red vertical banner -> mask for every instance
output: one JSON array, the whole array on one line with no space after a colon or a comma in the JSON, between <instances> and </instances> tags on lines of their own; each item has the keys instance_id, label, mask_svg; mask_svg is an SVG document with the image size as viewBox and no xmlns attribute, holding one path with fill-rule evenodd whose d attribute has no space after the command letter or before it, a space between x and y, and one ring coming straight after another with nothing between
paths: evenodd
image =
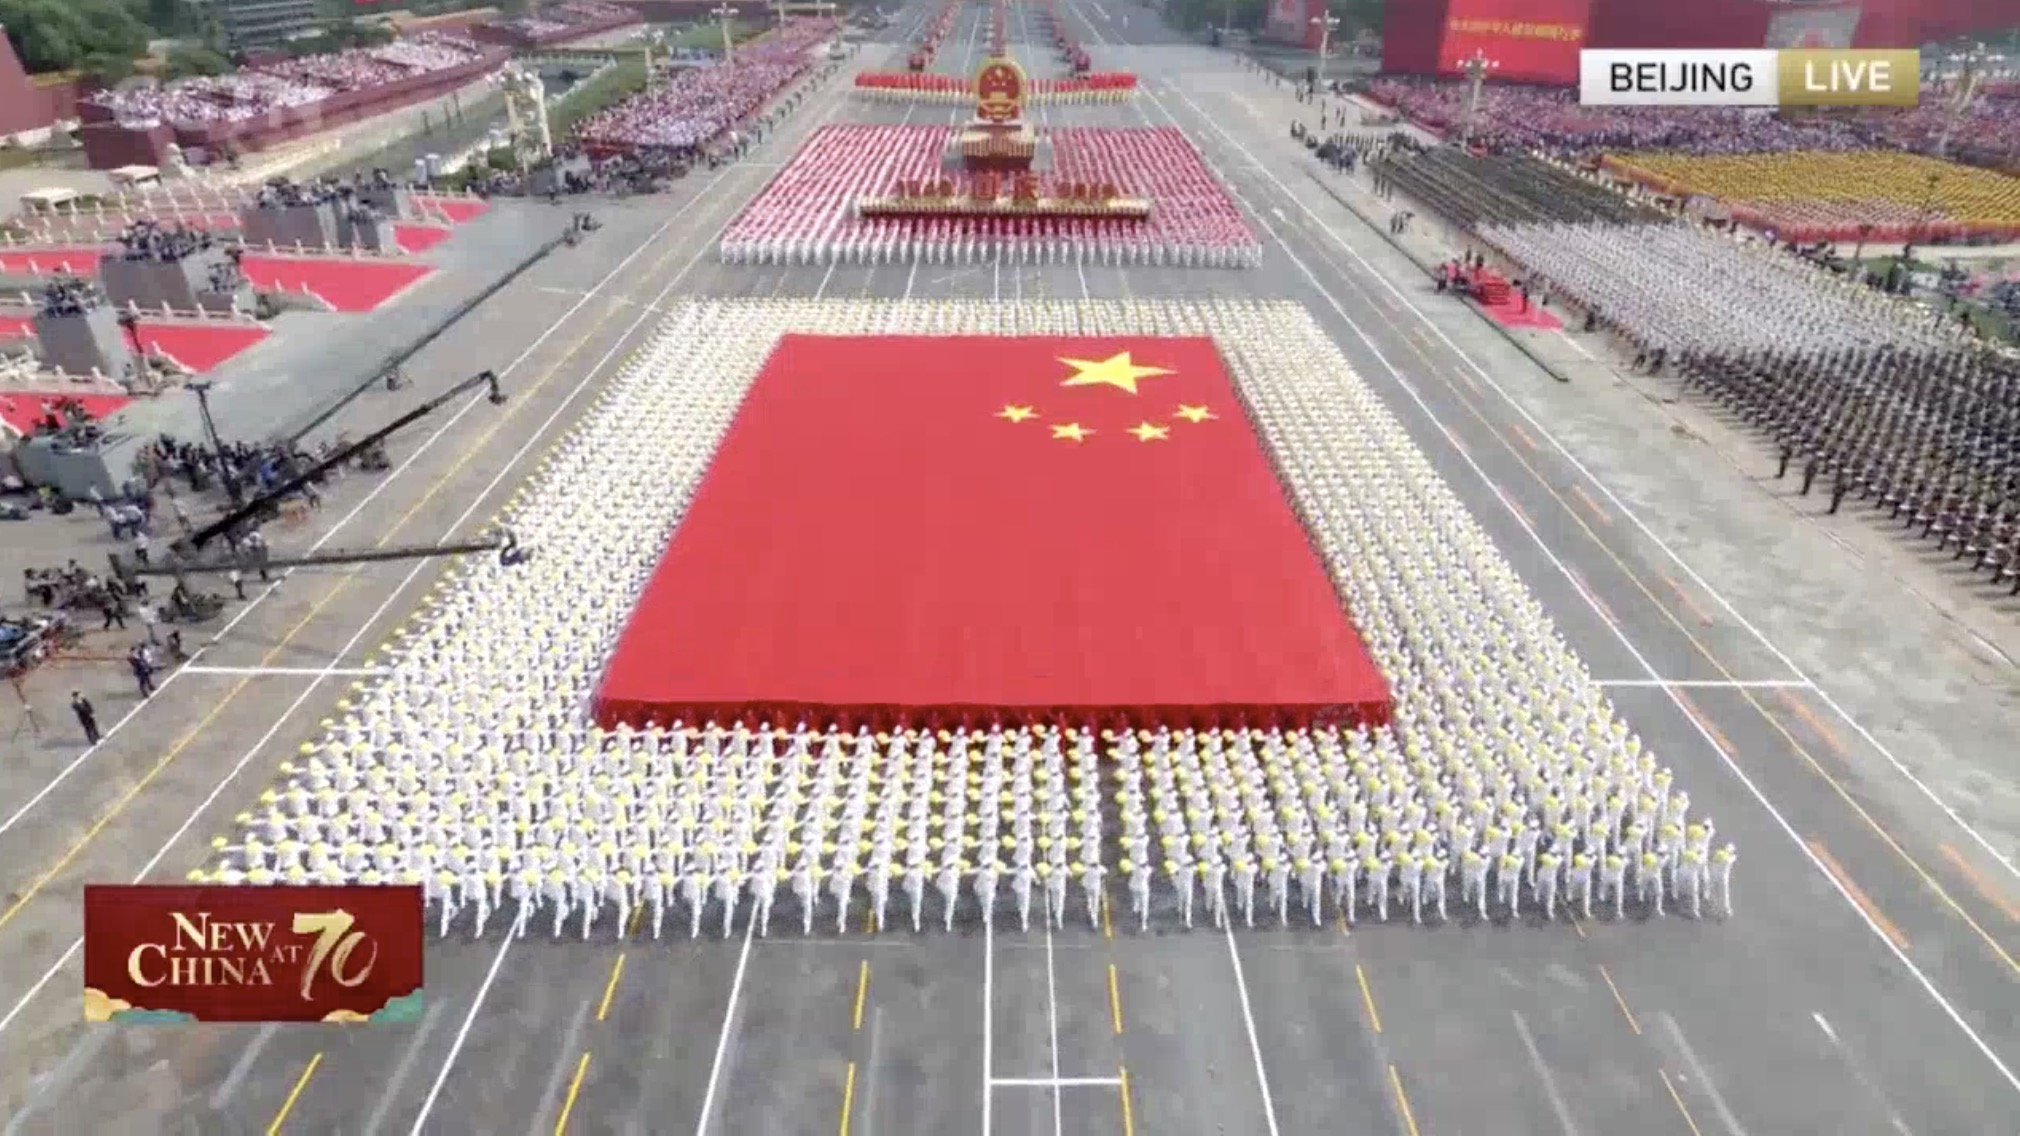
<instances>
[{"instance_id":1,"label":"red vertical banner","mask_svg":"<svg viewBox=\"0 0 2020 1136\"><path fill-rule=\"evenodd\" d=\"M219 887L92 885L85 889L84 973L86 1018L90 1021L321 1022L405 1021L420 1015L423 983L423 898L419 886L269 886Z\"/></svg>"}]
</instances>

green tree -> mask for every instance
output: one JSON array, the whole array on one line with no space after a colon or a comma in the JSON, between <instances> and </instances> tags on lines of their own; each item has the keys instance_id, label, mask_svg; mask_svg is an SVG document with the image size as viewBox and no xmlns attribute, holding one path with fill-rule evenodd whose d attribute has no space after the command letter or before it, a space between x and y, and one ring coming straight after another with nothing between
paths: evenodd
<instances>
[{"instance_id":1,"label":"green tree","mask_svg":"<svg viewBox=\"0 0 2020 1136\"><path fill-rule=\"evenodd\" d=\"M170 51L167 58L164 77L172 80L193 76L207 76L223 74L231 70L230 60L220 53L204 47L178 46Z\"/></svg>"},{"instance_id":2,"label":"green tree","mask_svg":"<svg viewBox=\"0 0 2020 1136\"><path fill-rule=\"evenodd\" d=\"M0 0L0 19L17 54L30 71L82 70L95 76L121 78L131 72L133 60L145 52L149 36L147 25L136 19L121 0Z\"/></svg>"}]
</instances>

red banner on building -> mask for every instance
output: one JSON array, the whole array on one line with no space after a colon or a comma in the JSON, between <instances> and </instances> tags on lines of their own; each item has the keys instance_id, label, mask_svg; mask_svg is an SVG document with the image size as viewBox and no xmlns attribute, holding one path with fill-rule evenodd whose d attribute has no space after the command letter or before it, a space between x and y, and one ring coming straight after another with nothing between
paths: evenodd
<instances>
[{"instance_id":1,"label":"red banner on building","mask_svg":"<svg viewBox=\"0 0 2020 1136\"><path fill-rule=\"evenodd\" d=\"M86 1019L92 1021L319 1022L405 1021L420 1016L423 979L423 901L421 888L408 886L309 886L215 887L98 885L85 888L84 974Z\"/></svg>"},{"instance_id":2,"label":"red banner on building","mask_svg":"<svg viewBox=\"0 0 2020 1136\"><path fill-rule=\"evenodd\" d=\"M1522 82L1576 84L1579 76L1579 51L1586 46L1593 0L1452 0L1448 7L1439 55L1439 71L1449 74L1462 72L1465 61L1479 53L1496 65L1489 73L1492 78Z\"/></svg>"}]
</instances>

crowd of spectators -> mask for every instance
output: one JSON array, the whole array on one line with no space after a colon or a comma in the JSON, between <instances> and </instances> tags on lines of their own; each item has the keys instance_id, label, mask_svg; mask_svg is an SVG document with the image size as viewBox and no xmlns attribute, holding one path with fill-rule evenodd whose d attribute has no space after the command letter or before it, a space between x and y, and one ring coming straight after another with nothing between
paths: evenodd
<instances>
[{"instance_id":1,"label":"crowd of spectators","mask_svg":"<svg viewBox=\"0 0 2020 1136\"><path fill-rule=\"evenodd\" d=\"M178 261L213 247L213 235L206 230L186 226L179 222L163 222L150 217L131 221L116 239L117 251L122 259L169 262Z\"/></svg>"},{"instance_id":2,"label":"crowd of spectators","mask_svg":"<svg viewBox=\"0 0 2020 1136\"><path fill-rule=\"evenodd\" d=\"M57 277L44 286L40 303L43 314L54 316L71 316L82 315L103 305L103 297L94 283L74 277Z\"/></svg>"},{"instance_id":3,"label":"crowd of spectators","mask_svg":"<svg viewBox=\"0 0 2020 1136\"><path fill-rule=\"evenodd\" d=\"M1930 154L1941 144L1949 117L1944 94L1928 91L1916 109L1871 108L1853 113L1782 117L1761 110L1740 108L1588 107L1579 105L1577 90L1493 84L1485 87L1471 131L1472 143L1492 151L1542 150L1561 157L1585 156L1598 151L1659 150L1706 155L1796 151L1848 151L1880 145ZM2020 159L2020 100L2000 88L1981 93L1950 135L1948 155L1971 164L1997 166ZM1385 77L1371 81L1366 94L1429 129L1455 134L1464 127L1470 86L1462 81Z\"/></svg>"},{"instance_id":4,"label":"crowd of spectators","mask_svg":"<svg viewBox=\"0 0 2020 1136\"><path fill-rule=\"evenodd\" d=\"M630 14L624 7L594 0L571 0L565 3L543 7L536 13L501 21L498 26L535 40L553 36L577 27L625 18Z\"/></svg>"},{"instance_id":5,"label":"crowd of spectators","mask_svg":"<svg viewBox=\"0 0 2020 1136\"><path fill-rule=\"evenodd\" d=\"M415 76L451 69L476 59L486 50L472 41L436 33L424 33L380 46L304 57L242 70L228 75L190 78L163 85L100 92L87 101L110 110L123 127L148 128L162 124L187 127L247 121L277 111L314 105L342 92L370 89Z\"/></svg>"},{"instance_id":6,"label":"crowd of spectators","mask_svg":"<svg viewBox=\"0 0 2020 1136\"><path fill-rule=\"evenodd\" d=\"M831 19L793 19L765 39L738 49L732 60L675 72L665 83L585 119L577 128L577 139L591 152L616 152L645 149L690 153L710 145L756 114L765 103L813 66L813 48L837 34L838 22Z\"/></svg>"}]
</instances>

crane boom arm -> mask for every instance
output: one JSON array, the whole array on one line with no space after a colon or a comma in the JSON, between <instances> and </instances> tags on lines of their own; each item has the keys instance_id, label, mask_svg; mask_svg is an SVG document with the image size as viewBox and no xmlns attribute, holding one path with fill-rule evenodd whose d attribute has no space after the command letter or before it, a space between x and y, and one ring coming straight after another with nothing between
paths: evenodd
<instances>
[{"instance_id":1,"label":"crane boom arm","mask_svg":"<svg viewBox=\"0 0 2020 1136\"><path fill-rule=\"evenodd\" d=\"M249 501L218 520L192 534L181 544L191 553L200 550L218 536L231 531L248 519L271 507L328 471L382 441L392 434L478 386L489 386L488 400L496 406L505 402L496 373L486 370L460 382L445 392L423 403L358 441L336 451L285 483Z\"/></svg>"},{"instance_id":2,"label":"crane boom arm","mask_svg":"<svg viewBox=\"0 0 2020 1136\"><path fill-rule=\"evenodd\" d=\"M179 560L171 556L167 562L143 565L123 557L116 559L116 570L123 577L152 576L156 577L227 573L235 569L265 568L270 570L420 559L497 551L515 545L510 533L499 533L475 540L427 545L401 545L367 549L343 549L289 556L270 556L256 562L227 558L207 560Z\"/></svg>"}]
</instances>

